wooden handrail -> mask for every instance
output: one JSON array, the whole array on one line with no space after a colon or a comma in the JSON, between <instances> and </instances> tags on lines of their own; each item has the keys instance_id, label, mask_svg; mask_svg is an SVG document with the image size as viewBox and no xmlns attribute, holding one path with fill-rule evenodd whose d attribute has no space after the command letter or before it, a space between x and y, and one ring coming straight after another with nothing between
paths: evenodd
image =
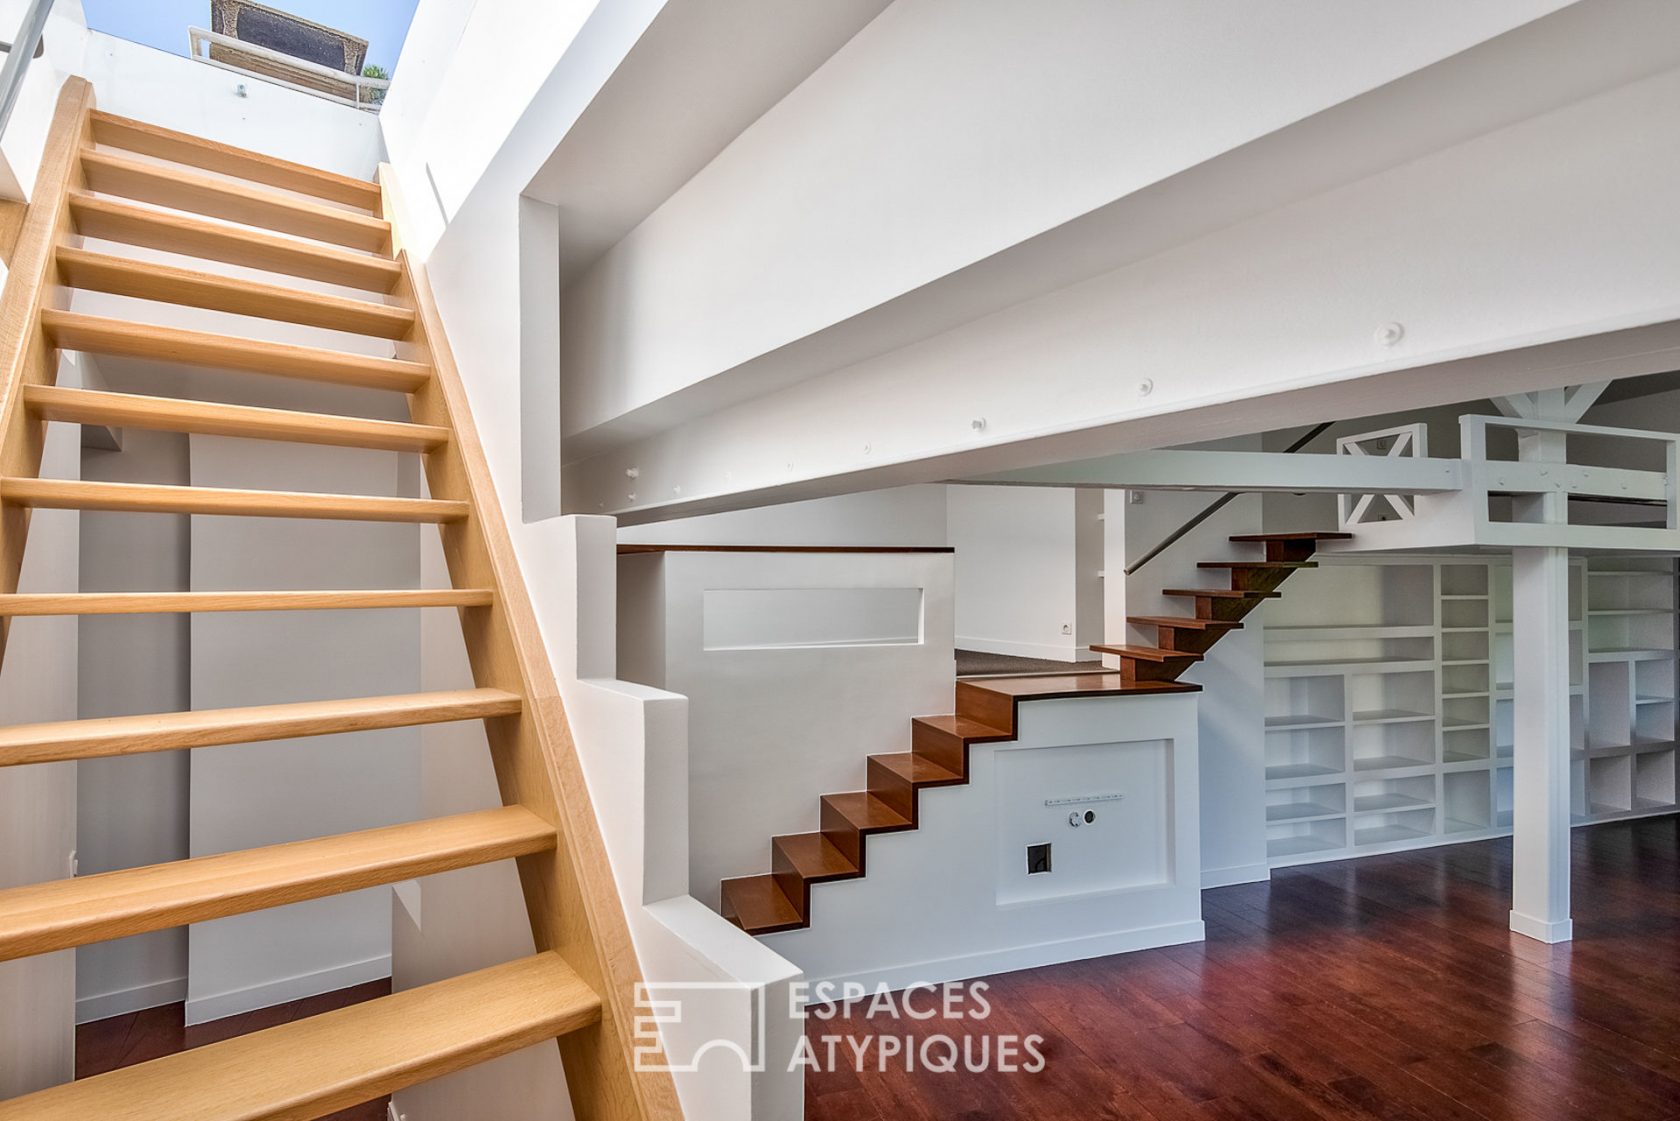
<instances>
[{"instance_id":1,"label":"wooden handrail","mask_svg":"<svg viewBox=\"0 0 1680 1121\"><path fill-rule=\"evenodd\" d=\"M54 264L54 252L70 233L68 191L80 185L80 151L85 147L94 100L92 85L80 77L70 77L61 89L29 206L23 218L0 303L0 476L31 477L38 474L45 438L46 422L31 418L22 400L25 386L55 384L57 375L57 352L41 328L41 311L62 301ZM29 519L28 508L8 504L0 508L0 594L15 593L21 569ZM0 622L0 657L2 657L10 620Z\"/></svg>"},{"instance_id":2,"label":"wooden handrail","mask_svg":"<svg viewBox=\"0 0 1680 1121\"><path fill-rule=\"evenodd\" d=\"M602 997L601 1023L560 1038L570 1094L577 1117L677 1121L683 1116L670 1074L633 1067L636 988L642 977L605 846L553 672L455 361L424 271L399 253L402 273L396 292L417 310L416 326L402 345L422 351L408 356L431 362L433 380L412 397L412 420L450 429L453 440L425 457L431 497L468 502L470 516L439 528L453 586L493 588L494 605L461 617L474 680L483 688L506 688L527 698L520 714L485 723L503 803L522 805L554 824L560 841L555 852L520 858L518 865L537 950L554 950Z\"/></svg>"}]
</instances>

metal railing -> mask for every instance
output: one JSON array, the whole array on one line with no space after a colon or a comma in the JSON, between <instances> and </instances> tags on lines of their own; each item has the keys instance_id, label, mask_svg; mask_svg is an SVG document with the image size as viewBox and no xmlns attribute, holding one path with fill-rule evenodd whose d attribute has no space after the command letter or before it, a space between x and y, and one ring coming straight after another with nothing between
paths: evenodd
<instances>
[{"instance_id":1,"label":"metal railing","mask_svg":"<svg viewBox=\"0 0 1680 1121\"><path fill-rule=\"evenodd\" d=\"M1180 526L1136 561L1123 569L1123 575L1129 576L1134 574L1150 561L1180 540L1237 497L1242 491L1228 491ZM1325 422L1316 426L1285 449L1285 454L1295 454L1332 427L1334 422Z\"/></svg>"},{"instance_id":2,"label":"metal railing","mask_svg":"<svg viewBox=\"0 0 1680 1121\"><path fill-rule=\"evenodd\" d=\"M18 32L12 44L8 44L5 62L0 68L0 135L3 135L20 95L25 72L30 61L44 54L43 33L52 5L52 0L32 0L26 11Z\"/></svg>"}]
</instances>

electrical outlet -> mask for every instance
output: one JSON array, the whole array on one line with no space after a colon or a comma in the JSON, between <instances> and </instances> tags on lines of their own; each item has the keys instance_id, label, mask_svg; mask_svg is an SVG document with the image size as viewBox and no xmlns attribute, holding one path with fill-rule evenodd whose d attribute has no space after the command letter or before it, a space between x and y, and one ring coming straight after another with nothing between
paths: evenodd
<instances>
[{"instance_id":1,"label":"electrical outlet","mask_svg":"<svg viewBox=\"0 0 1680 1121\"><path fill-rule=\"evenodd\" d=\"M1052 845L1048 843L1026 845L1027 875L1051 873L1051 853Z\"/></svg>"},{"instance_id":2,"label":"electrical outlet","mask_svg":"<svg viewBox=\"0 0 1680 1121\"><path fill-rule=\"evenodd\" d=\"M77 876L79 869L79 855L77 850L73 849L69 851L66 860L66 865L67 877L72 878Z\"/></svg>"},{"instance_id":3,"label":"electrical outlet","mask_svg":"<svg viewBox=\"0 0 1680 1121\"><path fill-rule=\"evenodd\" d=\"M1070 624L1064 624L1061 629L1061 634L1071 636L1072 632L1072 628Z\"/></svg>"}]
</instances>

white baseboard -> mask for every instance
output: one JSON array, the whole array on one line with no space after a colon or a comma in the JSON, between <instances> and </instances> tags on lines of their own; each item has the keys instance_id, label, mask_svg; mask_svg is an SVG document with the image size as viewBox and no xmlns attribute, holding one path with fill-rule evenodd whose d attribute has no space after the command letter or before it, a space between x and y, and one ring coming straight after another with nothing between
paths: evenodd
<instances>
[{"instance_id":1,"label":"white baseboard","mask_svg":"<svg viewBox=\"0 0 1680 1121\"><path fill-rule=\"evenodd\" d=\"M1027 643L958 636L954 639L956 648L975 652L1072 662L1079 660L1081 650L1073 644L1072 638L1064 645Z\"/></svg>"},{"instance_id":2,"label":"white baseboard","mask_svg":"<svg viewBox=\"0 0 1680 1121\"><path fill-rule=\"evenodd\" d=\"M913 984L939 984L1086 959L1205 940L1205 924L1198 920L1010 948L836 976L807 978L813 984L824 981L839 984L858 981L872 988L882 986L895 991Z\"/></svg>"},{"instance_id":3,"label":"white baseboard","mask_svg":"<svg viewBox=\"0 0 1680 1121\"><path fill-rule=\"evenodd\" d=\"M1509 914L1509 927L1513 932L1550 944L1572 940L1572 920L1550 921L1528 916L1513 910Z\"/></svg>"},{"instance_id":4,"label":"white baseboard","mask_svg":"<svg viewBox=\"0 0 1680 1121\"><path fill-rule=\"evenodd\" d=\"M389 954L318 971L279 979L248 987L186 1000L186 1025L193 1026L239 1014L386 978L391 975L391 958Z\"/></svg>"},{"instance_id":5,"label":"white baseboard","mask_svg":"<svg viewBox=\"0 0 1680 1121\"><path fill-rule=\"evenodd\" d=\"M75 1017L77 1024L89 1023L163 1005L185 1001L187 982L182 976L99 994L77 997Z\"/></svg>"},{"instance_id":6,"label":"white baseboard","mask_svg":"<svg viewBox=\"0 0 1680 1121\"><path fill-rule=\"evenodd\" d=\"M1265 863L1253 864L1203 870L1201 876L1201 887L1206 889L1270 880L1271 870L1269 864Z\"/></svg>"}]
</instances>

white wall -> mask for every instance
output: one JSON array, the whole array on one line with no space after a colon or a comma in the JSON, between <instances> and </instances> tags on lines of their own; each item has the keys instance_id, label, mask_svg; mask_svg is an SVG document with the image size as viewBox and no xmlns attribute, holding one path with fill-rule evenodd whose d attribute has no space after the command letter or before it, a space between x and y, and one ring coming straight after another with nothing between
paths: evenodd
<instances>
[{"instance_id":1,"label":"white wall","mask_svg":"<svg viewBox=\"0 0 1680 1121\"><path fill-rule=\"evenodd\" d=\"M75 954L67 951L0 962L0 1100L70 1080L74 1073ZM0 768L0 889L67 877L77 842L76 764L67 762ZM78 711L78 629L72 616L11 619L0 671L0 722L14 724L77 719ZM77 511L37 511L31 516L19 592L76 592L79 546ZM79 476L78 436L74 429L56 425L49 431L42 462L42 475L73 479ZM61 384L81 384L72 362L61 362Z\"/></svg>"},{"instance_id":2,"label":"white wall","mask_svg":"<svg viewBox=\"0 0 1680 1121\"><path fill-rule=\"evenodd\" d=\"M959 648L1000 654L1071 661L1081 658L1084 648L1078 644L1081 616L1077 537L1079 505L1071 488L952 486L948 488L948 535L956 554L956 641ZM1087 582L1083 588L1087 598L1094 591L1100 596L1100 586Z\"/></svg>"},{"instance_id":3,"label":"white wall","mask_svg":"<svg viewBox=\"0 0 1680 1121\"><path fill-rule=\"evenodd\" d=\"M405 232L418 256L425 257L483 175L499 149L554 70L597 5L594 0L505 0L484 4L473 0L426 0L417 7L395 71L394 81L378 117L389 155L412 208L412 227ZM657 2L618 6L646 10L644 18L652 18Z\"/></svg>"},{"instance_id":4,"label":"white wall","mask_svg":"<svg viewBox=\"0 0 1680 1121\"><path fill-rule=\"evenodd\" d=\"M184 752L162 752L118 758L81 761L77 766L80 872L90 874L187 858L188 755ZM190 709L188 615L84 616L80 618L79 715L85 719ZM186 591L189 587L190 520L187 516L89 511L82 515L80 591ZM184 999L187 970L186 928L173 928L77 949L78 1021L83 1022ZM132 429L123 432L121 451L82 449L82 477L93 480L184 485L189 481L187 436Z\"/></svg>"},{"instance_id":5,"label":"white wall","mask_svg":"<svg viewBox=\"0 0 1680 1121\"><path fill-rule=\"evenodd\" d=\"M863 788L867 755L908 749L913 716L950 712L953 701L951 558L946 552L857 554L672 552L624 556L619 563L619 677L688 696L689 891L715 909L722 879L770 871L770 837L816 830L821 795ZM920 589L920 627L909 642L879 645L830 642L757 648L708 648L705 617L707 593L719 589L836 589Z\"/></svg>"},{"instance_id":6,"label":"white wall","mask_svg":"<svg viewBox=\"0 0 1680 1121\"><path fill-rule=\"evenodd\" d=\"M1256 610L1241 628L1229 632L1182 678L1205 687L1197 697L1200 740L1201 853L1204 885L1211 886L1269 878L1265 845L1262 614ZM1116 501L1109 508L1122 514L1123 553L1110 552L1106 565L1110 587L1124 595L1118 609L1109 609L1110 639L1154 644L1155 629L1123 625L1125 615L1191 615L1192 601L1160 594L1168 587L1230 587L1227 571L1197 569L1198 561L1261 559L1260 546L1230 543L1229 536L1261 531L1261 495L1242 495L1127 578L1120 574L1125 565L1137 560L1219 496L1213 494L1155 491L1142 494L1142 502ZM1220 444L1232 450L1258 448L1257 438Z\"/></svg>"},{"instance_id":7,"label":"white wall","mask_svg":"<svg viewBox=\"0 0 1680 1121\"><path fill-rule=\"evenodd\" d=\"M86 53L78 71L94 83L96 103L100 109L354 177L371 179L382 148L378 117L369 113L94 31L88 35ZM247 92L242 98L234 90L241 85Z\"/></svg>"}]
</instances>

